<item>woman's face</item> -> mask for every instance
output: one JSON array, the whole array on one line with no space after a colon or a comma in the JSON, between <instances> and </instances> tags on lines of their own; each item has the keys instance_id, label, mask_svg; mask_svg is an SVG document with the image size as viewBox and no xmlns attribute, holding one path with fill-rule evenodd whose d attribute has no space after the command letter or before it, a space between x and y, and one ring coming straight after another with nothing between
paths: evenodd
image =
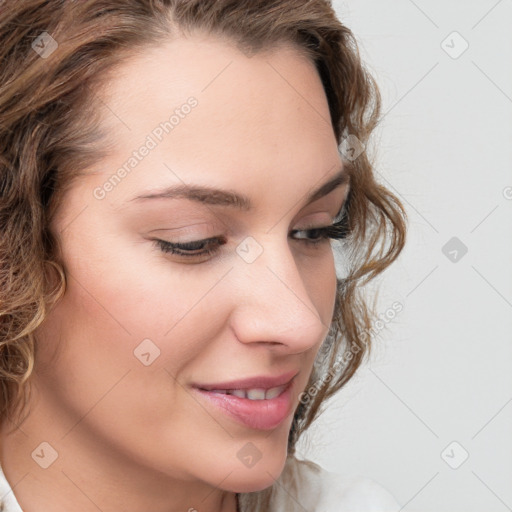
<instances>
[{"instance_id":1,"label":"woman's face","mask_svg":"<svg viewBox=\"0 0 512 512\"><path fill-rule=\"evenodd\" d=\"M343 171L322 84L312 63L292 49L283 48L249 57L217 38L196 36L146 50L120 67L105 89L97 94L104 106L102 126L115 142L111 154L74 183L64 198L51 227L60 239L68 284L66 293L38 331L35 382L37 393L33 413L45 439L58 451L61 466L84 469L88 463L106 471L121 467L127 481L138 472L240 492L259 490L272 484L284 466L289 430L300 392L305 388L318 350L327 334L334 311L336 279L332 249L328 239L309 245L316 233L300 230L329 226L345 200L349 185L339 185L310 200L310 195ZM276 388L276 381L245 383L251 397L223 397L196 387L228 389L231 382L259 376L292 380L290 389L278 398L256 401L263 393L252 388ZM164 251L176 243L184 244L213 238L212 242L186 248L192 257ZM224 190L210 195L204 191L177 194L175 187L193 187ZM233 200L235 194L245 197L250 206Z\"/></svg>"}]
</instances>

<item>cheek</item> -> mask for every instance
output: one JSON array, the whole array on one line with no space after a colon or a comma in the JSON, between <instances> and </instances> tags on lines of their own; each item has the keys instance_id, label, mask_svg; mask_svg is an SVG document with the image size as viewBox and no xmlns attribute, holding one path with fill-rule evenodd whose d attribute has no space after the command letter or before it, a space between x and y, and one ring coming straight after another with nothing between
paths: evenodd
<instances>
[{"instance_id":1,"label":"cheek","mask_svg":"<svg viewBox=\"0 0 512 512\"><path fill-rule=\"evenodd\" d=\"M69 287L60 307L63 311L61 317L65 325L78 324L80 328L95 331L93 338L130 340L126 343L133 348L144 339L165 340L190 323L183 321L216 281L216 272L201 272L191 267L185 269L173 264L154 248L151 241L136 241L113 236L105 237L106 243L102 244L89 239L89 246L73 245L65 256Z\"/></svg>"},{"instance_id":2,"label":"cheek","mask_svg":"<svg viewBox=\"0 0 512 512\"><path fill-rule=\"evenodd\" d=\"M133 382L133 387L127 395L143 409L149 400L142 390L153 388L155 400L160 393L171 399L169 390L170 374L177 377L197 355L201 353L225 320L218 305L224 303L221 290L217 290L213 297L215 305L203 298L217 280L214 271L196 278L192 272L176 272L166 259L138 245L118 247L110 239L109 244L96 243L91 239L87 243L63 246L63 256L66 263L67 285L65 294L37 332L38 353L36 361L39 379L55 393L81 413L94 405L100 397L129 371L128 381ZM113 254L124 254L120 258Z\"/></svg>"},{"instance_id":3,"label":"cheek","mask_svg":"<svg viewBox=\"0 0 512 512\"><path fill-rule=\"evenodd\" d=\"M198 436L205 419L204 414L174 380L186 380L190 368L211 361L211 343L226 322L223 308L229 307L228 290L219 287L207 295L218 280L218 271L212 271L201 278L191 278L192 274L172 272L167 264L159 268L141 262L135 254L118 261L101 258L92 246L87 252L88 261L69 258L68 286L64 296L36 333L38 347L35 376L44 401L54 403L46 419L48 424L55 423L61 428L60 437L64 437L71 428L73 433L86 429L124 451L136 450L132 455L158 461L163 443L179 456L181 447L174 445L181 439L187 439L191 423L197 426ZM55 409L61 421L54 421ZM186 455L181 465L186 466Z\"/></svg>"},{"instance_id":4,"label":"cheek","mask_svg":"<svg viewBox=\"0 0 512 512\"><path fill-rule=\"evenodd\" d=\"M311 259L301 263L303 267L302 275L312 301L316 306L318 313L321 315L324 325L329 326L332 320L337 288L337 280L333 250L328 245L319 256L315 256Z\"/></svg>"}]
</instances>

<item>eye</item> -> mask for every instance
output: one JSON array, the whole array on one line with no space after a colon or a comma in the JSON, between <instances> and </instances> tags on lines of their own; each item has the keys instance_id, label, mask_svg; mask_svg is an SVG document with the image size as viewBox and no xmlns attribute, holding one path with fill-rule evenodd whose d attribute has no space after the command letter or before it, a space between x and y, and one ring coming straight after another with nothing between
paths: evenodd
<instances>
[{"instance_id":1,"label":"eye","mask_svg":"<svg viewBox=\"0 0 512 512\"><path fill-rule=\"evenodd\" d=\"M212 238L184 243L175 243L159 239L155 240L160 250L164 252L192 258L195 257L200 257L209 256L217 252L218 248L226 243L225 237L214 237Z\"/></svg>"},{"instance_id":2,"label":"eye","mask_svg":"<svg viewBox=\"0 0 512 512\"><path fill-rule=\"evenodd\" d=\"M322 227L308 227L307 229L291 231L294 233L303 233L310 234L303 238L299 237L299 239L303 240L305 244L315 247L320 245L330 239L340 239L345 238L348 232L346 212L346 202L344 204L331 225Z\"/></svg>"},{"instance_id":3,"label":"eye","mask_svg":"<svg viewBox=\"0 0 512 512\"><path fill-rule=\"evenodd\" d=\"M153 239L157 246L162 252L172 254L193 260L196 259L205 259L217 253L222 245L226 245L227 241L225 237L214 237L206 239L183 243L179 243L158 239ZM300 241L307 246L313 247L317 247L325 243L330 239L343 239L347 234L345 203L331 225L318 227L310 227L300 230L292 230L289 235L294 235L296 240Z\"/></svg>"}]
</instances>

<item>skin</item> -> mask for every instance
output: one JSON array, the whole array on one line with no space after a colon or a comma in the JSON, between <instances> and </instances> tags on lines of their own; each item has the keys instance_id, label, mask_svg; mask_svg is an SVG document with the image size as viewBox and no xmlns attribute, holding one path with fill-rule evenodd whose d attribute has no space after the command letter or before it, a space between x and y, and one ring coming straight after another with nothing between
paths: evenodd
<instances>
[{"instance_id":1,"label":"skin","mask_svg":"<svg viewBox=\"0 0 512 512\"><path fill-rule=\"evenodd\" d=\"M317 351L326 336L334 310L336 279L333 254L329 239L315 248L289 233L295 229L329 226L348 194L347 184L306 206L305 196L337 173L342 167L322 84L313 64L295 49L284 46L248 57L227 41L198 33L147 49L124 63L98 95L109 108L104 110L102 124L114 141L110 154L75 183L66 193L51 227L60 238L68 283L66 293L37 331L37 354L29 416L19 429L3 425L1 464L20 504L25 512L98 511L163 511L235 512L235 492L255 491L271 486L284 467L288 434L299 394L306 386ZM285 421L272 431L262 431L239 424L219 410L200 404L190 391L191 383L211 383L260 375L280 375L291 370L299 371L293 386L293 407ZM141 193L183 183L210 185L246 194L254 205L251 211L201 204L185 199L130 200ZM104 199L96 199L92 193L141 146L149 133L192 95L199 103ZM194 260L161 252L152 237L180 243L224 235L227 241L215 255ZM147 337L160 349L160 356L147 367L134 356L134 349ZM59 453L52 466L42 470L31 455L43 440ZM250 235L264 250L252 264L244 261L234 249ZM263 455L256 465L247 469L236 453L250 441Z\"/></svg>"}]
</instances>

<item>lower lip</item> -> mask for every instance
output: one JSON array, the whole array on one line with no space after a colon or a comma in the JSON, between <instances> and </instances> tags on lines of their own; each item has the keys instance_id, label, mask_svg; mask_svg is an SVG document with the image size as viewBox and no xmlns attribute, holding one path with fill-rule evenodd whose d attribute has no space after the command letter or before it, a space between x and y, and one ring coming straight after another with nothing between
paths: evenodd
<instances>
[{"instance_id":1,"label":"lower lip","mask_svg":"<svg viewBox=\"0 0 512 512\"><path fill-rule=\"evenodd\" d=\"M231 395L210 392L196 388L194 390L211 403L240 423L251 428L261 430L272 430L281 424L291 412L292 399L292 383L290 383L284 391L277 397L272 399L258 400L252 400Z\"/></svg>"}]
</instances>

